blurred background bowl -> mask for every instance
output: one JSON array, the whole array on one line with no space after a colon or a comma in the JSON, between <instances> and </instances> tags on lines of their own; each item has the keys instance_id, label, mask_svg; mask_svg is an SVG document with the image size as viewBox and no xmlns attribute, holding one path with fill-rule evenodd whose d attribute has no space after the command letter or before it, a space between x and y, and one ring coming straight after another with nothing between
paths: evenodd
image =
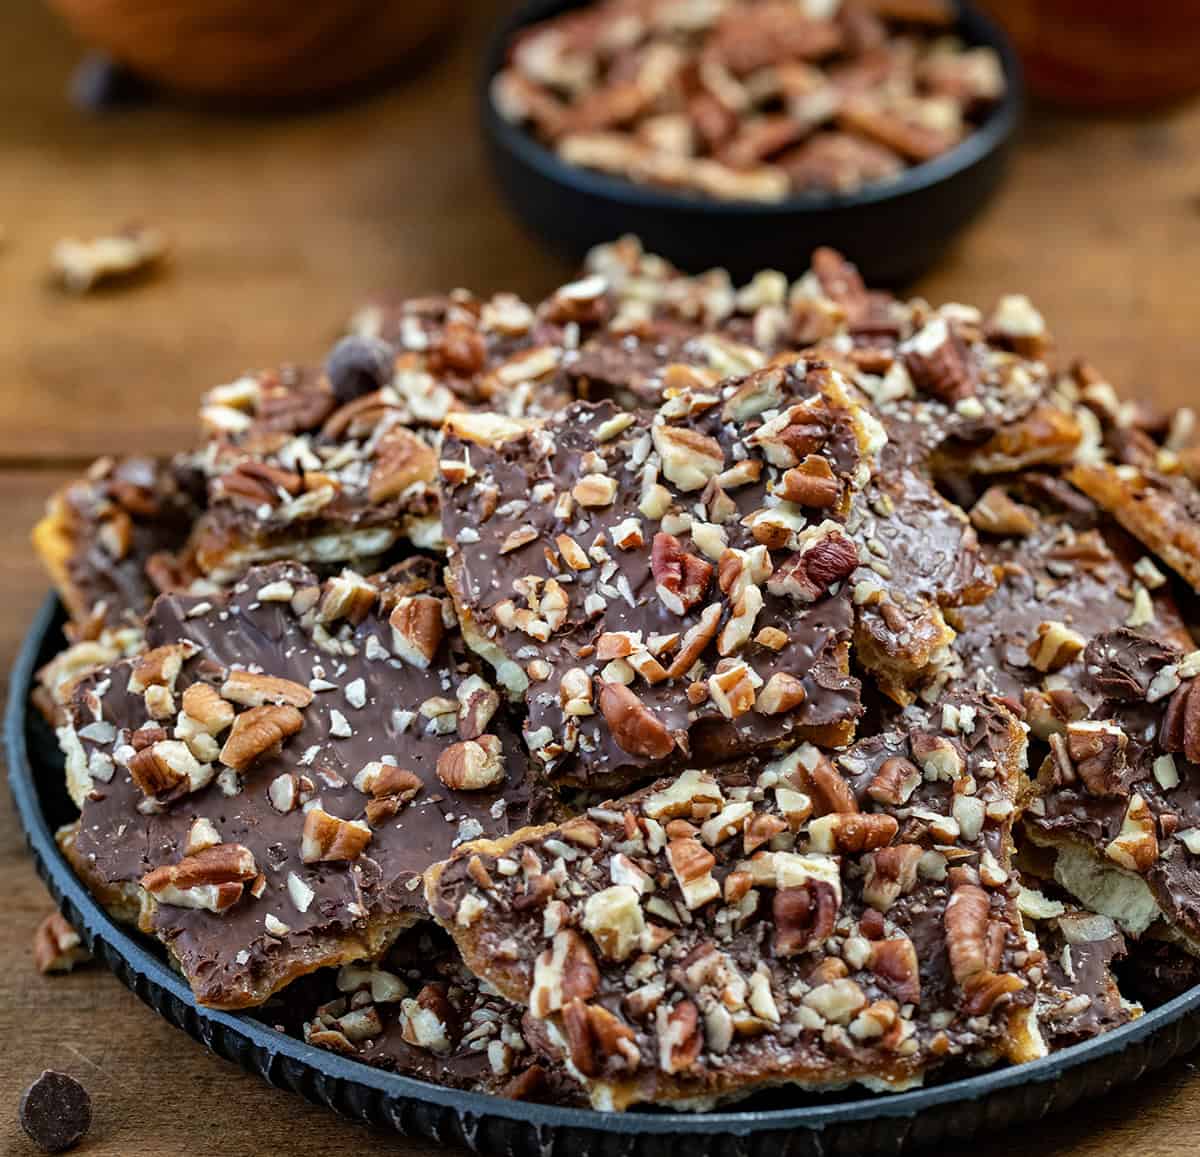
<instances>
[{"instance_id":1,"label":"blurred background bowl","mask_svg":"<svg viewBox=\"0 0 1200 1157\"><path fill-rule=\"evenodd\" d=\"M368 84L430 41L448 25L458 6L453 0L47 0L85 43L167 90L197 97L242 99L271 103L320 98Z\"/></svg>"},{"instance_id":2,"label":"blurred background bowl","mask_svg":"<svg viewBox=\"0 0 1200 1157\"><path fill-rule=\"evenodd\" d=\"M1016 54L1004 33L974 6L960 2L956 34L969 45L990 45L1000 55L1007 81L1005 96L976 130L950 152L904 171L898 178L847 194L807 193L773 203L730 202L682 194L568 165L524 129L501 118L488 92L492 78L505 64L509 42L517 30L582 4L577 0L531 0L500 25L487 52L482 88L482 120L494 170L507 201L526 226L559 253L579 261L590 247L630 232L638 235L649 250L692 272L722 265L738 280L747 280L759 269L774 268L796 277L806 269L814 247L832 245L856 263L869 283L892 286L911 281L932 266L993 195L1005 172L1022 105L1022 75Z\"/></svg>"},{"instance_id":3,"label":"blurred background bowl","mask_svg":"<svg viewBox=\"0 0 1200 1157\"><path fill-rule=\"evenodd\" d=\"M1148 110L1200 92L1200 5L1193 0L1152 0L1146 3L1131 3L1127 0L985 0L985 5L1006 28L1021 54L1031 93L1055 103L1094 110Z\"/></svg>"}]
</instances>

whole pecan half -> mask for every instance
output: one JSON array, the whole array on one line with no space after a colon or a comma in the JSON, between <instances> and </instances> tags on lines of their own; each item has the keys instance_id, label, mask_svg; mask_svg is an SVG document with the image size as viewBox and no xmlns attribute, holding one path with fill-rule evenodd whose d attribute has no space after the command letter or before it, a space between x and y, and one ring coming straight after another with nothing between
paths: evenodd
<instances>
[{"instance_id":1,"label":"whole pecan half","mask_svg":"<svg viewBox=\"0 0 1200 1157\"><path fill-rule=\"evenodd\" d=\"M1163 751L1168 753L1181 752L1193 763L1200 763L1200 678L1193 678L1180 686L1171 698L1160 728L1159 743Z\"/></svg>"},{"instance_id":2,"label":"whole pecan half","mask_svg":"<svg viewBox=\"0 0 1200 1157\"><path fill-rule=\"evenodd\" d=\"M602 714L616 743L628 754L652 760L665 759L674 748L674 740L669 730L632 690L622 684L601 682L599 686L599 703Z\"/></svg>"},{"instance_id":3,"label":"whole pecan half","mask_svg":"<svg viewBox=\"0 0 1200 1157\"><path fill-rule=\"evenodd\" d=\"M832 532L811 546L808 550L794 554L783 562L768 581L768 588L773 595L789 595L804 603L814 602L827 593L832 584L845 580L857 569L859 562L858 550L852 541L839 532Z\"/></svg>"},{"instance_id":4,"label":"whole pecan half","mask_svg":"<svg viewBox=\"0 0 1200 1157\"><path fill-rule=\"evenodd\" d=\"M834 888L825 881L811 878L802 885L780 889L774 895L772 912L775 928L773 947L776 956L785 957L799 954L821 945L832 935L838 915L839 899Z\"/></svg>"}]
</instances>

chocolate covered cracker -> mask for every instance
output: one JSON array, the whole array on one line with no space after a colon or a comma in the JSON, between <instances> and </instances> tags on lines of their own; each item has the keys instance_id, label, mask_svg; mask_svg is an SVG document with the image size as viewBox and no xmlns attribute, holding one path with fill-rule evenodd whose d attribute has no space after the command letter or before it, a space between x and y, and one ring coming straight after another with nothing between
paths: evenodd
<instances>
[{"instance_id":1,"label":"chocolate covered cracker","mask_svg":"<svg viewBox=\"0 0 1200 1157\"><path fill-rule=\"evenodd\" d=\"M1025 820L1030 838L1057 851L1054 879L1092 910L1111 917L1127 935L1139 937L1153 927L1200 956L1200 908L1196 858L1200 855L1200 679L1200 652L1184 653L1166 642L1122 628L1096 637L1084 651L1085 682L1103 700L1088 717L1068 724L1064 734L1051 735L1051 752L1038 777L1039 796L1026 809Z\"/></svg>"},{"instance_id":2,"label":"chocolate covered cracker","mask_svg":"<svg viewBox=\"0 0 1200 1157\"><path fill-rule=\"evenodd\" d=\"M202 1002L223 1008L257 1004L295 977L318 968L378 955L399 931L425 916L420 874L465 839L513 832L539 815L521 744L498 710L499 697L465 659L447 601L433 583L433 566L417 559L369 581L349 572L320 584L309 570L293 562L253 570L225 596L163 596L147 619L148 652L103 670L77 687L70 724L60 731L70 785L83 810L72 853L88 878L112 890L140 888L141 926L164 941Z\"/></svg>"},{"instance_id":3,"label":"chocolate covered cracker","mask_svg":"<svg viewBox=\"0 0 1200 1157\"><path fill-rule=\"evenodd\" d=\"M962 609L953 616L961 632L954 646L967 684L979 691L1003 696L1022 706L1034 736L1044 741L1098 706L1104 695L1085 678L1084 649L1096 637L1126 624L1187 648L1189 638L1168 585L1151 560L1142 556L1134 541L1102 518L1098 509L1064 483L1050 481L1053 497L1038 486L1035 478L1020 483L991 485L971 508L971 518L983 537L983 558L996 569L997 589L983 604Z\"/></svg>"},{"instance_id":4,"label":"chocolate covered cracker","mask_svg":"<svg viewBox=\"0 0 1200 1157\"><path fill-rule=\"evenodd\" d=\"M428 877L430 908L458 943L468 967L544 1023L597 1108L621 1109L644 1100L697 1109L783 1083L820 1091L858 1081L881 1091L910 1087L944 1060L1029 1059L1045 1052L1033 1015L1034 982L1009 859L1011 822L1025 742L1020 728L1009 713L980 699L955 699L931 716L913 711L900 728L862 741L838 757L806 744L774 762L742 764L711 772L690 770L564 823L462 848Z\"/></svg>"},{"instance_id":5,"label":"chocolate covered cracker","mask_svg":"<svg viewBox=\"0 0 1200 1157\"><path fill-rule=\"evenodd\" d=\"M1025 879L1029 887L1022 886L1019 901L1025 923L1044 958L1038 990L1038 1020L1048 1044L1055 1051L1109 1032L1143 1014L1140 1004L1124 998L1112 967L1127 956L1127 941L1113 920L1043 893L1041 880Z\"/></svg>"},{"instance_id":6,"label":"chocolate covered cracker","mask_svg":"<svg viewBox=\"0 0 1200 1157\"><path fill-rule=\"evenodd\" d=\"M451 939L435 925L424 925L405 932L378 964L345 966L324 978L320 996L302 1030L305 1041L385 1070L449 1087L519 1099L571 1104L580 1101L580 1089L563 1067L557 1051L547 1047L544 1035L522 1007L511 1003L465 968Z\"/></svg>"},{"instance_id":7,"label":"chocolate covered cracker","mask_svg":"<svg viewBox=\"0 0 1200 1157\"><path fill-rule=\"evenodd\" d=\"M197 566L216 582L233 582L248 566L283 559L326 565L368 563L404 538L423 546L436 543L436 498L431 485L437 465L432 433L414 428L414 400L439 387L429 376L396 374L394 380L371 390L339 398L326 375L293 367L242 379L209 392L200 413L211 440L197 458L208 488L208 510L195 529L188 546Z\"/></svg>"},{"instance_id":8,"label":"chocolate covered cracker","mask_svg":"<svg viewBox=\"0 0 1200 1157\"><path fill-rule=\"evenodd\" d=\"M496 669L500 684L529 707L524 733L530 749L551 772L585 783L615 782L663 765L728 759L796 737L846 743L859 713L857 682L847 672L852 610L847 580L860 561L845 524L882 439L876 423L850 400L839 377L820 363L768 368L716 390L684 389L655 414L620 412L610 403L574 406L548 422L528 424L469 414L449 421L441 460L444 534L452 552L448 579L467 642Z\"/></svg>"},{"instance_id":9,"label":"chocolate covered cracker","mask_svg":"<svg viewBox=\"0 0 1200 1157\"><path fill-rule=\"evenodd\" d=\"M160 556L180 549L199 510L189 486L189 473L182 464L132 456L124 459L100 458L83 478L64 486L48 503L46 515L33 530L33 543L71 617L69 631L74 642L97 639L104 632L136 626L163 585Z\"/></svg>"},{"instance_id":10,"label":"chocolate covered cracker","mask_svg":"<svg viewBox=\"0 0 1200 1157\"><path fill-rule=\"evenodd\" d=\"M951 609L985 603L995 588L995 579L980 549L976 533L961 510L941 497L928 481L908 465L889 446L882 455L882 463L850 525L863 564L851 579L855 609L854 653L883 693L903 706L920 694L932 698L962 671L959 658L953 647L956 637Z\"/></svg>"}]
</instances>

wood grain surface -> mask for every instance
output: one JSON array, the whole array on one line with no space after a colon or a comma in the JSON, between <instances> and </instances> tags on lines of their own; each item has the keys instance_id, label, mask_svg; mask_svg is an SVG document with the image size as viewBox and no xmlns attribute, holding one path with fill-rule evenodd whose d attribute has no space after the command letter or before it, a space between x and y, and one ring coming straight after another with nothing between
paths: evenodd
<instances>
[{"instance_id":1,"label":"wood grain surface","mask_svg":"<svg viewBox=\"0 0 1200 1157\"><path fill-rule=\"evenodd\" d=\"M477 2L452 46L385 95L307 116L239 117L162 103L103 117L80 114L63 95L79 50L33 0L6 0L0 8L0 418L0 661L6 671L45 583L27 545L27 532L48 493L94 454L113 451L175 449L190 442L194 402L203 389L255 366L318 357L354 306L376 291L419 292L459 285L540 294L570 271L538 250L501 206L488 178L473 124L475 60L495 10ZM1010 184L940 270L916 288L930 298L988 302L1006 290L1029 291L1069 354L1086 354L1128 392L1165 404L1200 399L1200 343L1194 334L1200 296L1200 108L1192 106L1148 121L1074 120L1035 109ZM92 967L63 978L42 978L32 969L29 938L50 904L28 861L7 793L0 793L0 877L6 902L0 960L0 1154L34 1154L15 1121L18 1093L44 1067L60 1067L84 1081L95 1096L95 1127L82 1152L99 1157L253 1157L296 1152L431 1154L431 1146L368 1132L248 1077L156 1018L108 974ZM1130 1089L1029 1128L971 1143L979 1157L1005 1154L1174 1155L1200 1140L1200 1084L1184 1061ZM47 285L48 254L58 237L92 235L139 218L169 231L175 245L171 266L148 283L73 300Z\"/></svg>"}]
</instances>

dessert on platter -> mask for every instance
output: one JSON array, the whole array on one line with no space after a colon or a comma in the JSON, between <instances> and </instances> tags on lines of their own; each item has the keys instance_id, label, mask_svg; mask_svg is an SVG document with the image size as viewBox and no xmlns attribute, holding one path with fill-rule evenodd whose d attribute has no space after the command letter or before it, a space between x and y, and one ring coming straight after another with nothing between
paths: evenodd
<instances>
[{"instance_id":1,"label":"dessert on platter","mask_svg":"<svg viewBox=\"0 0 1200 1157\"><path fill-rule=\"evenodd\" d=\"M738 287L720 270L688 277L626 238L593 251L581 276L537 303L468 294L374 303L361 311L323 365L254 372L205 395L194 449L167 461L103 462L53 500L34 540L70 616L63 652L42 669L37 704L56 727L77 819L58 833L63 852L104 907L160 942L204 1006L251 1010L310 1043L389 1071L464 1090L614 1111L649 1105L696 1112L782 1087L813 1095L857 1085L882 1094L1038 1058L1117 1028L1197 979L1200 937L1200 651L1189 626L1200 591L1196 421L1188 410L1161 416L1127 401L1086 363L1060 363L1043 318L1020 294L981 309L873 292L837 253L820 249L797 282L767 270Z\"/></svg>"}]
</instances>

